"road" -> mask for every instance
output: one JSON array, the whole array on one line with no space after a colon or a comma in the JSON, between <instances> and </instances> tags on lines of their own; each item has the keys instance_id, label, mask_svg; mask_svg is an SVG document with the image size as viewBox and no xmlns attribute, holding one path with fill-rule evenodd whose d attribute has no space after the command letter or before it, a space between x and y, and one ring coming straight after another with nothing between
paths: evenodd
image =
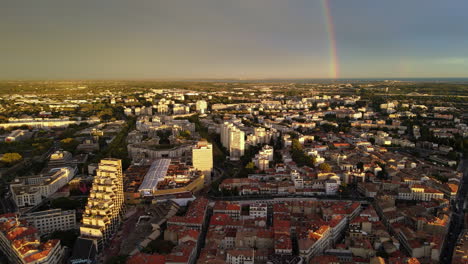
<instances>
[{"instance_id":1,"label":"road","mask_svg":"<svg viewBox=\"0 0 468 264\"><path fill-rule=\"evenodd\" d=\"M453 252L457 242L457 239L461 232L463 227L464 215L463 209L464 207L465 198L468 193L468 159L465 159L460 162L459 171L463 173L463 176L459 186L459 190L455 201L452 208L453 212L443 248L441 252L440 259L441 263L451 263Z\"/></svg>"}]
</instances>

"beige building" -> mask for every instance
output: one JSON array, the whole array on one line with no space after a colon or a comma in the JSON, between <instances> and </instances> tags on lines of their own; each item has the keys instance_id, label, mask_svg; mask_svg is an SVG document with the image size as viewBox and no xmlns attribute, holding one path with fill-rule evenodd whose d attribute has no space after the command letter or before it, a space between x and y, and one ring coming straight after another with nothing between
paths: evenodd
<instances>
[{"instance_id":1,"label":"beige building","mask_svg":"<svg viewBox=\"0 0 468 264\"><path fill-rule=\"evenodd\" d=\"M213 167L213 145L205 141L199 141L198 144L193 147L192 152L192 163L194 168L203 172L205 176L205 180L207 183L211 182L211 174Z\"/></svg>"},{"instance_id":2,"label":"beige building","mask_svg":"<svg viewBox=\"0 0 468 264\"><path fill-rule=\"evenodd\" d=\"M102 159L98 167L91 192L88 199L88 203L83 214L82 226L80 228L81 237L95 239L98 245L98 249L102 250L104 246L112 236L117 229L121 222L124 214L124 203L123 182L122 165L120 159Z\"/></svg>"}]
</instances>

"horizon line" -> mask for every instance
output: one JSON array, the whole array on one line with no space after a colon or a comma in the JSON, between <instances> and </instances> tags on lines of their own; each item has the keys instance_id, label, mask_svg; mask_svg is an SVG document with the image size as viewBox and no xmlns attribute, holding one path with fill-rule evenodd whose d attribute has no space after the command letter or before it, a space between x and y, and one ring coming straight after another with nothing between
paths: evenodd
<instances>
[{"instance_id":1,"label":"horizon line","mask_svg":"<svg viewBox=\"0 0 468 264\"><path fill-rule=\"evenodd\" d=\"M456 77L342 77L338 78L322 77L282 77L274 78L276 77L262 78L235 78L231 77L221 78L81 78L62 78L48 79L46 78L42 79L30 78L4 79L0 79L0 82L21 82L50 81L54 82L65 81L156 81L165 82L169 81L174 82L198 82L229 81L278 81L285 80L283 81L292 80L328 80L332 81L343 80L393 80L422 79L439 79L443 80L450 79L468 79L468 76L460 76Z\"/></svg>"}]
</instances>

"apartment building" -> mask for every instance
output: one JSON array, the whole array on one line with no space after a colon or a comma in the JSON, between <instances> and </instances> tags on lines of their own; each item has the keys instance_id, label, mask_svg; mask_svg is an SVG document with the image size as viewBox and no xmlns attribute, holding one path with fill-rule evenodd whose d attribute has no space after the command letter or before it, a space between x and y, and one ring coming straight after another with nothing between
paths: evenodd
<instances>
[{"instance_id":1,"label":"apartment building","mask_svg":"<svg viewBox=\"0 0 468 264\"><path fill-rule=\"evenodd\" d=\"M194 168L203 172L205 176L205 180L207 183L211 182L211 174L213 167L213 145L205 141L200 141L193 147L192 152L192 163Z\"/></svg>"},{"instance_id":2,"label":"apartment building","mask_svg":"<svg viewBox=\"0 0 468 264\"><path fill-rule=\"evenodd\" d=\"M54 231L75 229L77 227L76 222L76 214L75 210L71 210L51 209L52 210L41 211L37 212L29 213L20 218L24 219L38 229L40 235L43 235L53 233Z\"/></svg>"},{"instance_id":3,"label":"apartment building","mask_svg":"<svg viewBox=\"0 0 468 264\"><path fill-rule=\"evenodd\" d=\"M93 182L93 185L83 217L82 224L80 228L81 237L97 240L98 250L102 250L104 246L116 231L122 220L124 213L124 200L122 168L121 160L109 158L101 160L96 171L96 175Z\"/></svg>"},{"instance_id":4,"label":"apartment building","mask_svg":"<svg viewBox=\"0 0 468 264\"><path fill-rule=\"evenodd\" d=\"M224 147L229 150L230 160L238 160L244 155L245 149L245 133L232 123L226 122L221 125L221 141Z\"/></svg>"},{"instance_id":5,"label":"apartment building","mask_svg":"<svg viewBox=\"0 0 468 264\"><path fill-rule=\"evenodd\" d=\"M55 264L62 263L64 255L64 250L58 239L49 240L41 243L38 231L35 227L30 226L26 221L20 221L17 214L5 214L0 216L0 251L2 251L9 261L9 263L22 264L40 264Z\"/></svg>"}]
</instances>

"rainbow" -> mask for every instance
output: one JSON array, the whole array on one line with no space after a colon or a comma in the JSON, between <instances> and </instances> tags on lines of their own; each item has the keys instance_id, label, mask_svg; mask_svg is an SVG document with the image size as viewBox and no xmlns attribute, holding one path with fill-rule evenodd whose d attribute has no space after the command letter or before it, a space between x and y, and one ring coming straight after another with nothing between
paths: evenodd
<instances>
[{"instance_id":1,"label":"rainbow","mask_svg":"<svg viewBox=\"0 0 468 264\"><path fill-rule=\"evenodd\" d=\"M337 49L334 25L333 20L330 9L329 0L321 0L325 19L326 29L328 37L329 47L330 58L329 67L329 77L333 79L337 79L339 75L339 65L338 60Z\"/></svg>"}]
</instances>

